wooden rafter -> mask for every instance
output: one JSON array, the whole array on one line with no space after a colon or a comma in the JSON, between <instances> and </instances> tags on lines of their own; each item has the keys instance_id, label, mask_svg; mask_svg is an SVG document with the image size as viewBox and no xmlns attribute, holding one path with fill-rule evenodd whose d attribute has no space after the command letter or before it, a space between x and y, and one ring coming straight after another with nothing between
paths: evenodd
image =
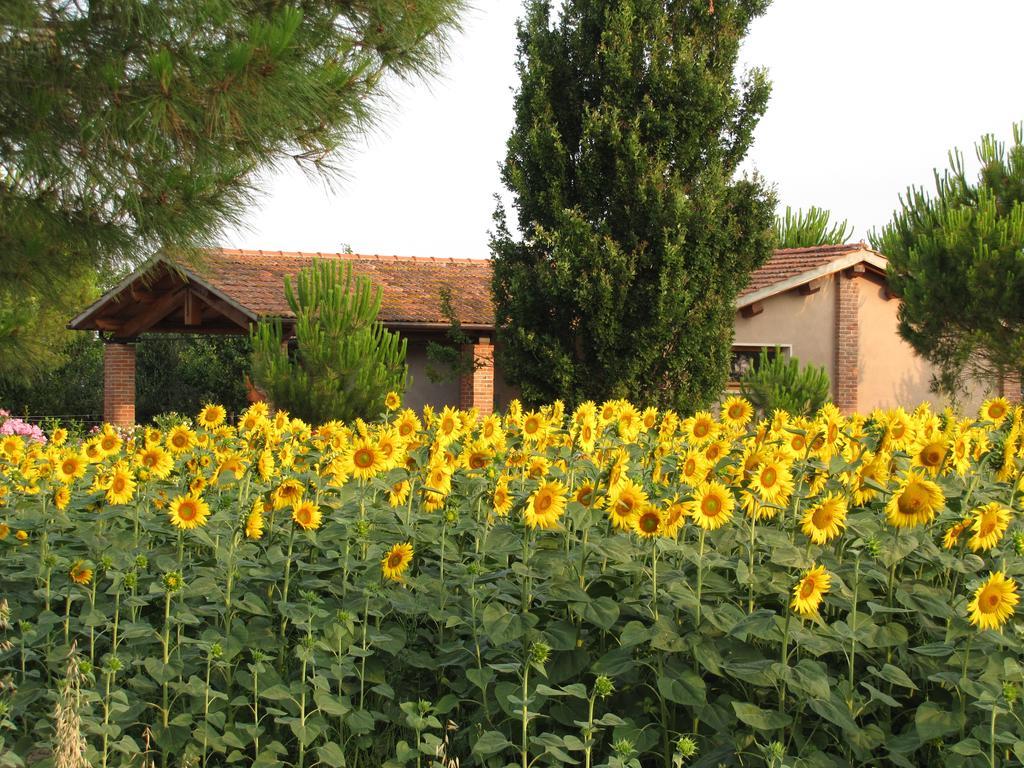
<instances>
[{"instance_id":1,"label":"wooden rafter","mask_svg":"<svg viewBox=\"0 0 1024 768\"><path fill-rule=\"evenodd\" d=\"M183 285L163 295L141 312L130 318L115 331L118 336L124 338L132 338L154 326L172 312L181 307L185 300L186 289Z\"/></svg>"}]
</instances>

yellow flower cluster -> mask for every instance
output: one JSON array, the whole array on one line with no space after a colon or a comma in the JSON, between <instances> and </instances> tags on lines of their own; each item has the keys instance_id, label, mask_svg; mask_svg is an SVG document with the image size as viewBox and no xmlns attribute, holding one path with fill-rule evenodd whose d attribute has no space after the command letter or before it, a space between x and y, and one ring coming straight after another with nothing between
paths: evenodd
<instances>
[{"instance_id":1,"label":"yellow flower cluster","mask_svg":"<svg viewBox=\"0 0 1024 768\"><path fill-rule=\"evenodd\" d=\"M531 411L514 401L505 416L446 408L413 413L393 394L388 399L389 417L377 423L328 423L315 427L257 402L230 426L223 406L207 405L192 423L124 435L109 426L81 442L69 442L59 429L48 444L27 443L20 437L5 437L0 448L0 540L18 520L2 508L16 497L40 496L59 511L74 503L158 510L171 528L186 532L204 527L214 514L235 515L240 536L258 542L272 525L290 520L298 532L316 532L337 513L336 497L345 487L377 487L400 516L444 511L460 483L468 479L486 484L486 515L520 524L532 536L563 529L568 510L581 508L603 517L608 535L628 535L647 542L713 532L731 525L776 525L802 537L808 548L833 546L845 533L853 510L871 510L895 533L941 523L936 535L947 550L962 546L983 554L1004 546L1013 523L1024 455L1024 413L1000 397L986 402L977 418L959 418L951 412L935 413L925 404L910 412L898 408L847 417L829 403L811 418L776 412L757 422L749 402L729 396L717 412L701 411L690 416L649 408L641 410L626 401L586 402L568 414L560 402ZM979 628L997 628L1008 620L1017 601L1017 583L999 568L975 594L968 617ZM792 609L801 616L816 616L831 584L824 565L805 571L793 589ZM414 559L412 543L396 543L382 561L382 577L400 582ZM243 488L241 509L209 502L228 488ZM71 578L87 584L92 571L77 564ZM956 513L946 505L951 489L956 496Z\"/></svg>"}]
</instances>

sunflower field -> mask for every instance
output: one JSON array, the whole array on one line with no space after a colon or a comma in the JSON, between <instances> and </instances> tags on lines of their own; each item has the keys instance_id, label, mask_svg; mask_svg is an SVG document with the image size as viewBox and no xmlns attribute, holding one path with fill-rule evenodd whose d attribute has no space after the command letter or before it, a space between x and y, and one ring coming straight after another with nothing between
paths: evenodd
<instances>
[{"instance_id":1,"label":"sunflower field","mask_svg":"<svg viewBox=\"0 0 1024 768\"><path fill-rule=\"evenodd\" d=\"M640 410L623 401L525 411L516 403L502 416L450 410L413 412L389 396L390 412L372 423L309 425L258 404L229 426L219 405L208 406L191 422L119 432L111 427L74 444L58 429L43 439L0 437L0 766L342 766L363 767L647 766L1010 766L1024 761L1022 706L1024 622L1016 612L1024 569L1021 509L1024 411L999 398L986 402L976 419L922 407L846 417L829 405L809 420L778 413L759 423L746 400L728 398L717 416Z\"/></svg>"}]
</instances>

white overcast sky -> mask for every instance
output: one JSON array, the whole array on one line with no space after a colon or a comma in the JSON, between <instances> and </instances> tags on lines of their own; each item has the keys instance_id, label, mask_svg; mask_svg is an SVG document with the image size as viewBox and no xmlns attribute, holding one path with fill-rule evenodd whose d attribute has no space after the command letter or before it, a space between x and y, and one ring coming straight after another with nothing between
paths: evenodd
<instances>
[{"instance_id":1,"label":"white overcast sky","mask_svg":"<svg viewBox=\"0 0 1024 768\"><path fill-rule=\"evenodd\" d=\"M888 220L901 194L909 184L931 184L932 168L945 166L948 149L959 146L972 161L974 140L990 131L1008 141L1013 122L1024 120L1021 32L1024 28L1024 0L777 0L754 25L741 53L744 66L766 66L775 88L746 165L776 185L781 206L822 206L852 223L856 240ZM502 192L498 169L513 121L512 90L516 84L514 23L521 9L520 0L471 0L477 8L468 12L440 80L394 88L394 102L377 131L343 158L346 176L329 191L321 181L291 169L263 179L265 194L248 216L244 229L224 233L221 246L272 250L339 251L346 245L359 253L485 258L495 194Z\"/></svg>"}]
</instances>

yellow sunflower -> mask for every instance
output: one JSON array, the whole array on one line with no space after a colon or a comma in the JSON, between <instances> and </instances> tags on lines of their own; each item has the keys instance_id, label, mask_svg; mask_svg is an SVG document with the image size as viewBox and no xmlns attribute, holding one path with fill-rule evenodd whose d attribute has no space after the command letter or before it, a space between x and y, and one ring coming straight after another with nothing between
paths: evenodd
<instances>
[{"instance_id":1,"label":"yellow sunflower","mask_svg":"<svg viewBox=\"0 0 1024 768\"><path fill-rule=\"evenodd\" d=\"M400 438L407 442L413 440L422 429L422 425L419 419L411 409L404 409L398 416L394 424Z\"/></svg>"},{"instance_id":2,"label":"yellow sunflower","mask_svg":"<svg viewBox=\"0 0 1024 768\"><path fill-rule=\"evenodd\" d=\"M60 485L54 493L53 500L54 505L58 510L62 510L66 509L70 501L71 495L70 489L65 485Z\"/></svg>"},{"instance_id":3,"label":"yellow sunflower","mask_svg":"<svg viewBox=\"0 0 1024 768\"><path fill-rule=\"evenodd\" d=\"M889 524L897 528L910 528L930 522L945 503L944 494L937 484L925 477L923 473L911 470L891 497L886 507L886 513Z\"/></svg>"},{"instance_id":4,"label":"yellow sunflower","mask_svg":"<svg viewBox=\"0 0 1024 768\"><path fill-rule=\"evenodd\" d=\"M154 479L165 479L170 473L174 466L174 460L168 451L158 444L150 444L136 454L135 459L136 465L148 471L150 477Z\"/></svg>"},{"instance_id":5,"label":"yellow sunflower","mask_svg":"<svg viewBox=\"0 0 1024 768\"><path fill-rule=\"evenodd\" d=\"M59 481L66 484L70 484L74 480L83 476L85 472L88 462L86 458L76 453L69 453L62 457L55 467L55 475Z\"/></svg>"},{"instance_id":6,"label":"yellow sunflower","mask_svg":"<svg viewBox=\"0 0 1024 768\"><path fill-rule=\"evenodd\" d=\"M101 452L106 456L112 456L120 451L122 444L121 438L115 433L111 431L104 431L99 438L98 445Z\"/></svg>"},{"instance_id":7,"label":"yellow sunflower","mask_svg":"<svg viewBox=\"0 0 1024 768\"><path fill-rule=\"evenodd\" d=\"M373 477L385 469L385 460L382 452L376 443L366 438L358 438L353 442L349 458L349 463L352 477L364 480Z\"/></svg>"},{"instance_id":8,"label":"yellow sunflower","mask_svg":"<svg viewBox=\"0 0 1024 768\"><path fill-rule=\"evenodd\" d=\"M779 461L768 460L762 462L753 474L750 480L750 487L764 502L769 504L784 505L791 495L794 487L791 473L788 465Z\"/></svg>"},{"instance_id":9,"label":"yellow sunflower","mask_svg":"<svg viewBox=\"0 0 1024 768\"><path fill-rule=\"evenodd\" d=\"M686 504L676 499L671 499L668 503L663 513L664 521L664 527L663 536L670 538L674 538L685 523L687 511Z\"/></svg>"},{"instance_id":10,"label":"yellow sunflower","mask_svg":"<svg viewBox=\"0 0 1024 768\"><path fill-rule=\"evenodd\" d=\"M207 429L214 429L221 425L226 419L226 409L222 406L218 404L207 404L202 409L198 415L197 422L203 427Z\"/></svg>"},{"instance_id":11,"label":"yellow sunflower","mask_svg":"<svg viewBox=\"0 0 1024 768\"><path fill-rule=\"evenodd\" d=\"M401 397L396 391L390 391L385 397L384 404L388 411L396 411L401 405Z\"/></svg>"},{"instance_id":12,"label":"yellow sunflower","mask_svg":"<svg viewBox=\"0 0 1024 768\"><path fill-rule=\"evenodd\" d=\"M93 571L84 561L80 560L73 564L69 572L69 576L74 583L81 585L87 585L91 583L93 576Z\"/></svg>"},{"instance_id":13,"label":"yellow sunflower","mask_svg":"<svg viewBox=\"0 0 1024 768\"><path fill-rule=\"evenodd\" d=\"M497 483L492 498L492 503L495 514L502 517L507 516L512 507L513 500L508 487L508 478L502 476Z\"/></svg>"},{"instance_id":14,"label":"yellow sunflower","mask_svg":"<svg viewBox=\"0 0 1024 768\"><path fill-rule=\"evenodd\" d=\"M974 534L968 541L968 545L973 552L988 550L997 545L1004 535L1009 525L1011 517L1010 511L997 502L991 502L974 511L972 523Z\"/></svg>"},{"instance_id":15,"label":"yellow sunflower","mask_svg":"<svg viewBox=\"0 0 1024 768\"><path fill-rule=\"evenodd\" d=\"M55 447L61 447L67 440L68 436L68 432L65 428L57 427L51 433L49 443Z\"/></svg>"},{"instance_id":16,"label":"yellow sunflower","mask_svg":"<svg viewBox=\"0 0 1024 768\"><path fill-rule=\"evenodd\" d=\"M180 529L187 530L196 528L204 525L210 512L209 505L201 498L190 494L183 496L178 496L171 503L168 512L171 524Z\"/></svg>"},{"instance_id":17,"label":"yellow sunflower","mask_svg":"<svg viewBox=\"0 0 1024 768\"><path fill-rule=\"evenodd\" d=\"M305 530L315 530L320 527L322 520L322 514L319 506L312 501L308 500L304 500L299 502L293 506L292 513L292 518L295 523Z\"/></svg>"},{"instance_id":18,"label":"yellow sunflower","mask_svg":"<svg viewBox=\"0 0 1024 768\"><path fill-rule=\"evenodd\" d=\"M974 518L967 518L951 525L947 530L943 538L943 547L948 550L954 547L962 534L971 528L974 523Z\"/></svg>"},{"instance_id":19,"label":"yellow sunflower","mask_svg":"<svg viewBox=\"0 0 1024 768\"><path fill-rule=\"evenodd\" d=\"M719 528L731 519L735 505L735 499L727 487L717 481L712 481L696 489L693 500L689 502L688 509L690 515L698 526L705 530L714 530Z\"/></svg>"},{"instance_id":20,"label":"yellow sunflower","mask_svg":"<svg viewBox=\"0 0 1024 768\"><path fill-rule=\"evenodd\" d=\"M830 494L806 511L802 520L802 530L815 544L822 545L838 537L846 524L847 510L847 504L844 497Z\"/></svg>"},{"instance_id":21,"label":"yellow sunflower","mask_svg":"<svg viewBox=\"0 0 1024 768\"><path fill-rule=\"evenodd\" d=\"M646 506L648 502L648 497L642 486L627 478L623 478L610 493L607 499L606 505L613 527L622 530L631 530L633 526L633 520Z\"/></svg>"},{"instance_id":22,"label":"yellow sunflower","mask_svg":"<svg viewBox=\"0 0 1024 768\"><path fill-rule=\"evenodd\" d=\"M185 425L177 425L171 429L166 440L168 448L174 453L182 453L188 450L195 442L195 437L191 430Z\"/></svg>"},{"instance_id":23,"label":"yellow sunflower","mask_svg":"<svg viewBox=\"0 0 1024 768\"><path fill-rule=\"evenodd\" d=\"M652 505L648 505L638 514L633 517L632 524L632 528L634 533L643 538L652 538L664 535L666 526L666 522L664 512Z\"/></svg>"},{"instance_id":24,"label":"yellow sunflower","mask_svg":"<svg viewBox=\"0 0 1024 768\"><path fill-rule=\"evenodd\" d=\"M264 520L264 506L262 500L258 499L254 503L250 512L246 519L245 530L246 537L251 540L257 540L261 538L265 529Z\"/></svg>"},{"instance_id":25,"label":"yellow sunflower","mask_svg":"<svg viewBox=\"0 0 1024 768\"><path fill-rule=\"evenodd\" d=\"M941 473L944 468L949 451L946 439L941 435L933 439L919 444L913 454L912 465L923 469L933 476Z\"/></svg>"},{"instance_id":26,"label":"yellow sunflower","mask_svg":"<svg viewBox=\"0 0 1024 768\"><path fill-rule=\"evenodd\" d=\"M802 617L807 618L817 615L820 604L831 585L831 576L822 565L808 570L794 588L793 593L793 598L790 605L795 612Z\"/></svg>"},{"instance_id":27,"label":"yellow sunflower","mask_svg":"<svg viewBox=\"0 0 1024 768\"><path fill-rule=\"evenodd\" d=\"M406 542L393 545L384 556L381 562L383 577L392 581L401 581L405 572L411 563L414 553L411 543Z\"/></svg>"},{"instance_id":28,"label":"yellow sunflower","mask_svg":"<svg viewBox=\"0 0 1024 768\"><path fill-rule=\"evenodd\" d=\"M979 418L984 421L989 421L994 423L997 427L1001 425L1011 410L1011 403L1004 397L997 397L985 400L980 409Z\"/></svg>"},{"instance_id":29,"label":"yellow sunflower","mask_svg":"<svg viewBox=\"0 0 1024 768\"><path fill-rule=\"evenodd\" d=\"M695 487L704 482L710 469L708 462L703 453L697 450L691 449L684 454L681 461L678 466L680 480L690 486Z\"/></svg>"},{"instance_id":30,"label":"yellow sunflower","mask_svg":"<svg viewBox=\"0 0 1024 768\"><path fill-rule=\"evenodd\" d=\"M704 411L699 411L691 418L686 420L684 424L684 429L688 438L691 443L700 444L715 439L718 431L718 425L711 413Z\"/></svg>"},{"instance_id":31,"label":"yellow sunflower","mask_svg":"<svg viewBox=\"0 0 1024 768\"><path fill-rule=\"evenodd\" d=\"M530 528L552 529L557 527L559 519L565 511L568 488L558 481L547 481L541 485L530 497L523 513L524 523Z\"/></svg>"},{"instance_id":32,"label":"yellow sunflower","mask_svg":"<svg viewBox=\"0 0 1024 768\"><path fill-rule=\"evenodd\" d=\"M753 415L753 408L749 401L744 398L736 396L729 396L722 404L720 414L721 420L730 427L736 430L742 429L749 421Z\"/></svg>"},{"instance_id":33,"label":"yellow sunflower","mask_svg":"<svg viewBox=\"0 0 1024 768\"><path fill-rule=\"evenodd\" d=\"M408 480L401 480L392 484L389 491L389 506L396 508L404 505L408 499L411 487Z\"/></svg>"},{"instance_id":34,"label":"yellow sunflower","mask_svg":"<svg viewBox=\"0 0 1024 768\"><path fill-rule=\"evenodd\" d=\"M108 504L115 505L129 504L136 490L136 482L132 473L122 461L114 466L105 497Z\"/></svg>"},{"instance_id":35,"label":"yellow sunflower","mask_svg":"<svg viewBox=\"0 0 1024 768\"><path fill-rule=\"evenodd\" d=\"M576 490L574 494L574 499L585 508L591 508L595 501L595 485L590 482L583 482Z\"/></svg>"},{"instance_id":36,"label":"yellow sunflower","mask_svg":"<svg viewBox=\"0 0 1024 768\"><path fill-rule=\"evenodd\" d=\"M290 478L281 482L274 490L271 494L272 505L274 510L284 509L286 507L295 505L302 497L305 491L303 484L294 478Z\"/></svg>"},{"instance_id":37,"label":"yellow sunflower","mask_svg":"<svg viewBox=\"0 0 1024 768\"><path fill-rule=\"evenodd\" d=\"M970 623L982 630L999 628L1010 619L1019 600L1017 583L1012 579L1007 578L1003 571L991 572L989 578L976 590L968 608Z\"/></svg>"}]
</instances>

